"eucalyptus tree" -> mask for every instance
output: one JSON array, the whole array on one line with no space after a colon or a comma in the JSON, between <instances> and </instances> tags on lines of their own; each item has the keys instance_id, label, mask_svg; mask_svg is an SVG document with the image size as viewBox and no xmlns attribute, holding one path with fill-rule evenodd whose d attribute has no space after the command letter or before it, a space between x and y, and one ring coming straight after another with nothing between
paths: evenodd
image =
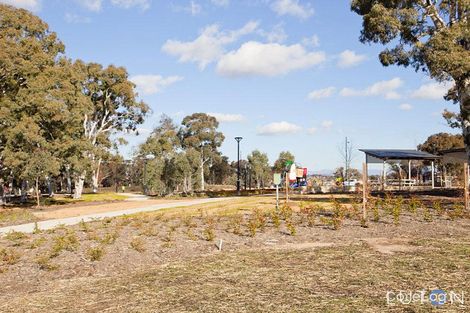
<instances>
[{"instance_id":1,"label":"eucalyptus tree","mask_svg":"<svg viewBox=\"0 0 470 313\"><path fill-rule=\"evenodd\" d=\"M252 172L255 178L256 188L259 189L264 186L266 179L268 179L271 173L271 169L269 164L269 160L267 154L263 153L258 150L254 150L249 156L248 154L248 160L251 166Z\"/></svg>"},{"instance_id":2,"label":"eucalyptus tree","mask_svg":"<svg viewBox=\"0 0 470 313\"><path fill-rule=\"evenodd\" d=\"M82 158L91 162L93 183L96 187L98 171L102 158L102 154L106 152L111 146L110 134L128 131L135 131L138 125L142 123L148 111L148 106L143 102L137 100L137 95L135 91L135 86L128 78L128 74L125 68L111 65L106 68L99 64L93 63L84 63L78 60L75 65L81 76L81 90L88 100L81 109L82 115L80 120L82 127L81 131L82 139L85 139L90 148L82 151ZM86 169L82 169L76 177L74 198L80 198L87 173Z\"/></svg>"},{"instance_id":3,"label":"eucalyptus tree","mask_svg":"<svg viewBox=\"0 0 470 313\"><path fill-rule=\"evenodd\" d=\"M417 71L422 71L438 81L450 81L454 84L445 97L446 100L452 100L460 105L460 113L454 121L460 122L468 155L470 158L470 20L470 0L352 0L351 5L351 10L363 17L363 25L360 37L360 41L364 43L378 43L388 46L379 54L380 61L385 66L393 65L410 66Z\"/></svg>"},{"instance_id":4,"label":"eucalyptus tree","mask_svg":"<svg viewBox=\"0 0 470 313\"><path fill-rule=\"evenodd\" d=\"M221 146L225 138L222 132L217 131L219 124L216 118L204 113L196 113L185 117L182 122L182 126L180 130L180 137L184 149L193 149L199 153L200 189L205 191L205 164L218 153L217 149Z\"/></svg>"}]
</instances>

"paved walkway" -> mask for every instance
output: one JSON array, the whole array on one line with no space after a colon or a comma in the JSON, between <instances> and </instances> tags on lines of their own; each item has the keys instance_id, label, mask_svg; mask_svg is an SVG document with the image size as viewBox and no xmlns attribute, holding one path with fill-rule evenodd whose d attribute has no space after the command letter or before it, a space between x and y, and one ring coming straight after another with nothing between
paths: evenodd
<instances>
[{"instance_id":1,"label":"paved walkway","mask_svg":"<svg viewBox=\"0 0 470 313\"><path fill-rule=\"evenodd\" d=\"M85 215L42 221L37 222L39 229L44 230L52 229L60 225L73 225L77 224L82 220L86 222L108 218L138 213L143 212L147 212L179 207L185 207L216 202L221 202L233 199L235 198L213 198L209 199L200 199L185 201L178 201L171 203L153 205L130 209ZM32 233L35 227L35 223L30 223L26 224L10 226L0 228L0 236L11 231L15 231L27 233Z\"/></svg>"}]
</instances>

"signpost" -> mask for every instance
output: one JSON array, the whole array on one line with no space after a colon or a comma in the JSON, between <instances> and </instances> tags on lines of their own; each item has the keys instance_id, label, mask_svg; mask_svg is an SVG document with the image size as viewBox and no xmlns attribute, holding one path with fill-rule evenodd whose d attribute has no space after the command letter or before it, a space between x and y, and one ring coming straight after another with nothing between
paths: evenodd
<instances>
[{"instance_id":1,"label":"signpost","mask_svg":"<svg viewBox=\"0 0 470 313\"><path fill-rule=\"evenodd\" d=\"M281 183L281 174L277 173L275 173L274 176L274 183L276 186L276 208L278 211L279 207L279 187Z\"/></svg>"}]
</instances>

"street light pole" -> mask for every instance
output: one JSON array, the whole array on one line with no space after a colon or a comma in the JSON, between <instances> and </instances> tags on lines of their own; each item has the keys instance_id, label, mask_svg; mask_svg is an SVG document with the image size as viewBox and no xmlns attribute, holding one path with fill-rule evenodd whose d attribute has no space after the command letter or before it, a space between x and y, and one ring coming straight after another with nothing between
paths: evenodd
<instances>
[{"instance_id":1,"label":"street light pole","mask_svg":"<svg viewBox=\"0 0 470 313\"><path fill-rule=\"evenodd\" d=\"M235 137L235 139L237 142L237 195L240 195L241 193L240 176L240 141L244 138L240 137Z\"/></svg>"}]
</instances>

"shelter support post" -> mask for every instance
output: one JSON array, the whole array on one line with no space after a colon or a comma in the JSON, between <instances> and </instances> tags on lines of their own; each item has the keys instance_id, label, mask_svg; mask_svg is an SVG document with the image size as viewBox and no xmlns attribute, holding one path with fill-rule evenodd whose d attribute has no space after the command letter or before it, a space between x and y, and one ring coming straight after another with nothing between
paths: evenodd
<instances>
[{"instance_id":1,"label":"shelter support post","mask_svg":"<svg viewBox=\"0 0 470 313\"><path fill-rule=\"evenodd\" d=\"M367 218L367 212L368 192L368 167L367 163L363 163L363 218L365 222Z\"/></svg>"},{"instance_id":2,"label":"shelter support post","mask_svg":"<svg viewBox=\"0 0 470 313\"><path fill-rule=\"evenodd\" d=\"M468 188L469 190L469 179L468 162L465 162L464 165L464 200L465 210L468 211L469 197Z\"/></svg>"},{"instance_id":3,"label":"shelter support post","mask_svg":"<svg viewBox=\"0 0 470 313\"><path fill-rule=\"evenodd\" d=\"M384 159L383 163L382 174L382 190L384 190L386 185L386 176L385 165L386 161Z\"/></svg>"},{"instance_id":4,"label":"shelter support post","mask_svg":"<svg viewBox=\"0 0 470 313\"><path fill-rule=\"evenodd\" d=\"M432 187L434 190L435 186L435 170L434 161L432 161L431 166L432 183Z\"/></svg>"}]
</instances>

